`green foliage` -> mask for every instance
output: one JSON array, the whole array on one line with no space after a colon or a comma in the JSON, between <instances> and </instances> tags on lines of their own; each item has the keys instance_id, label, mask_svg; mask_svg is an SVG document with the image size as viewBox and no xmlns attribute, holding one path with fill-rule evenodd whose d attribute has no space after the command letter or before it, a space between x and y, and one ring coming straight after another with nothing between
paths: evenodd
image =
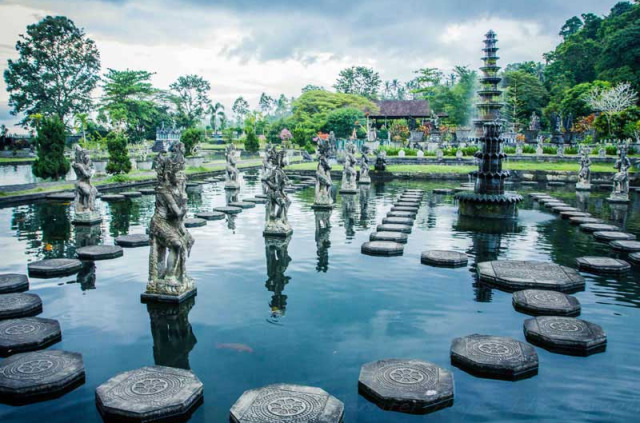
<instances>
[{"instance_id":1,"label":"green foliage","mask_svg":"<svg viewBox=\"0 0 640 423\"><path fill-rule=\"evenodd\" d=\"M617 146L612 145L608 145L606 146L605 147L606 155L614 156L617 155Z\"/></svg>"},{"instance_id":2,"label":"green foliage","mask_svg":"<svg viewBox=\"0 0 640 423\"><path fill-rule=\"evenodd\" d=\"M515 154L516 150L516 148L514 147L505 146L503 149L504 153L509 154Z\"/></svg>"},{"instance_id":3,"label":"green foliage","mask_svg":"<svg viewBox=\"0 0 640 423\"><path fill-rule=\"evenodd\" d=\"M519 124L519 128L527 128L531 116L534 112L541 117L543 107L547 104L548 98L548 92L544 86L537 77L527 72L521 71L511 71L504 74L504 84L506 88L505 94L507 105L505 111L510 121Z\"/></svg>"},{"instance_id":4,"label":"green foliage","mask_svg":"<svg viewBox=\"0 0 640 423\"><path fill-rule=\"evenodd\" d=\"M385 151L387 156L398 156L400 150L404 150L405 154L405 156L410 157L414 156L413 157L417 156L417 151L416 149L404 148L388 146L380 146L377 151Z\"/></svg>"},{"instance_id":5,"label":"green foliage","mask_svg":"<svg viewBox=\"0 0 640 423\"><path fill-rule=\"evenodd\" d=\"M359 95L371 99L377 98L381 80L378 72L370 68L362 66L352 66L352 67L341 70L334 86L337 92L342 93Z\"/></svg>"},{"instance_id":6,"label":"green foliage","mask_svg":"<svg viewBox=\"0 0 640 423\"><path fill-rule=\"evenodd\" d=\"M234 138L234 134L235 128L225 128L222 132L222 137L225 143L227 144L232 143L232 142Z\"/></svg>"},{"instance_id":7,"label":"green foliage","mask_svg":"<svg viewBox=\"0 0 640 423\"><path fill-rule=\"evenodd\" d=\"M471 146L467 147L461 148L462 151L464 156L474 156L477 151L479 151L479 148L474 146Z\"/></svg>"},{"instance_id":8,"label":"green foliage","mask_svg":"<svg viewBox=\"0 0 640 423\"><path fill-rule=\"evenodd\" d=\"M567 155L577 155L579 152L578 147L568 147L564 149L564 154Z\"/></svg>"},{"instance_id":9,"label":"green foliage","mask_svg":"<svg viewBox=\"0 0 640 423\"><path fill-rule=\"evenodd\" d=\"M323 128L324 132L328 132L333 131L337 138L346 138L350 137L356 124L363 125L365 120L365 115L361 110L351 107L347 107L334 110L329 113L327 117L327 120Z\"/></svg>"},{"instance_id":10,"label":"green foliage","mask_svg":"<svg viewBox=\"0 0 640 423\"><path fill-rule=\"evenodd\" d=\"M323 129L327 122L327 118L330 112L342 108L348 107L364 111L365 110L377 111L377 106L371 101L361 96L352 94L335 93L327 91L320 91L317 90L304 93L293 102L293 113L290 127L301 124L315 133Z\"/></svg>"},{"instance_id":11,"label":"green foliage","mask_svg":"<svg viewBox=\"0 0 640 423\"><path fill-rule=\"evenodd\" d=\"M304 147L308 143L310 143L313 138L316 134L314 130L307 128L302 125L297 125L291 132L293 136L292 142L299 146Z\"/></svg>"},{"instance_id":12,"label":"green foliage","mask_svg":"<svg viewBox=\"0 0 640 423\"><path fill-rule=\"evenodd\" d=\"M195 153L195 149L198 144L205 142L205 135L203 130L199 128L188 128L182 132L180 141L184 144L185 150L185 156L191 156Z\"/></svg>"},{"instance_id":13,"label":"green foliage","mask_svg":"<svg viewBox=\"0 0 640 423\"><path fill-rule=\"evenodd\" d=\"M252 125L247 125L245 128L245 132L246 136L244 144L246 151L251 153L256 152L260 149L260 144L258 138Z\"/></svg>"},{"instance_id":14,"label":"green foliage","mask_svg":"<svg viewBox=\"0 0 640 423\"><path fill-rule=\"evenodd\" d=\"M122 133L113 131L107 135L107 147L109 156L106 168L107 173L114 175L125 174L130 172L132 167L128 153L126 137Z\"/></svg>"},{"instance_id":15,"label":"green foliage","mask_svg":"<svg viewBox=\"0 0 640 423\"><path fill-rule=\"evenodd\" d=\"M34 162L32 167L32 171L35 176L46 179L59 179L65 176L70 170L70 164L64 155L64 149L66 136L64 122L57 116L43 119L38 126L38 134L36 139L37 157Z\"/></svg>"},{"instance_id":16,"label":"green foliage","mask_svg":"<svg viewBox=\"0 0 640 423\"><path fill-rule=\"evenodd\" d=\"M637 122L640 121L640 107L634 106L620 112L599 115L594 122L594 126L598 134L602 138L607 138L620 139L635 138L637 129Z\"/></svg>"},{"instance_id":17,"label":"green foliage","mask_svg":"<svg viewBox=\"0 0 640 423\"><path fill-rule=\"evenodd\" d=\"M175 105L177 110L177 121L179 125L189 128L194 126L203 118L205 113L211 106L211 101L209 97L210 89L210 83L200 76L194 74L181 76L169 86L172 93L171 100Z\"/></svg>"},{"instance_id":18,"label":"green foliage","mask_svg":"<svg viewBox=\"0 0 640 423\"><path fill-rule=\"evenodd\" d=\"M536 148L531 145L527 144L523 146L523 154L535 154L536 152Z\"/></svg>"},{"instance_id":19,"label":"green foliage","mask_svg":"<svg viewBox=\"0 0 640 423\"><path fill-rule=\"evenodd\" d=\"M543 154L554 155L558 154L557 153L557 147L549 146L543 146Z\"/></svg>"},{"instance_id":20,"label":"green foliage","mask_svg":"<svg viewBox=\"0 0 640 423\"><path fill-rule=\"evenodd\" d=\"M587 116L594 112L587 102L587 97L595 88L611 88L611 83L604 81L595 81L576 85L563 92L560 104L558 109L565 116L569 113L573 114L574 117L582 117Z\"/></svg>"}]
</instances>

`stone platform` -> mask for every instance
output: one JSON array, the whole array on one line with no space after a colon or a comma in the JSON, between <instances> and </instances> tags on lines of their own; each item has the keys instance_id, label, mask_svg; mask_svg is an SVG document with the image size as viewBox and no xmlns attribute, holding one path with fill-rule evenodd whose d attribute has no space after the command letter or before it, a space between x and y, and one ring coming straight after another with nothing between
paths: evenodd
<instances>
[{"instance_id":1,"label":"stone platform","mask_svg":"<svg viewBox=\"0 0 640 423\"><path fill-rule=\"evenodd\" d=\"M28 264L28 272L31 277L45 278L49 278L72 275L80 271L82 267L82 261L75 259L67 259L62 258L58 259L46 259L34 262Z\"/></svg>"},{"instance_id":2,"label":"stone platform","mask_svg":"<svg viewBox=\"0 0 640 423\"><path fill-rule=\"evenodd\" d=\"M467 255L459 252L448 250L429 250L421 253L421 264L448 267L455 267L466 266L468 262L468 258Z\"/></svg>"},{"instance_id":3,"label":"stone platform","mask_svg":"<svg viewBox=\"0 0 640 423\"><path fill-rule=\"evenodd\" d=\"M27 291L29 288L29 281L27 276L22 274L7 273L5 274L0 274L0 294L12 293L19 292Z\"/></svg>"},{"instance_id":4,"label":"stone platform","mask_svg":"<svg viewBox=\"0 0 640 423\"><path fill-rule=\"evenodd\" d=\"M516 310L530 315L575 316L579 315L582 307L576 297L564 294L559 292L546 290L523 290L514 292L512 298L512 304Z\"/></svg>"},{"instance_id":5,"label":"stone platform","mask_svg":"<svg viewBox=\"0 0 640 423\"><path fill-rule=\"evenodd\" d=\"M75 251L77 255L80 260L87 260L91 261L112 259L124 256L122 247L115 245L94 245L79 248Z\"/></svg>"},{"instance_id":6,"label":"stone platform","mask_svg":"<svg viewBox=\"0 0 640 423\"><path fill-rule=\"evenodd\" d=\"M576 259L576 263L579 269L595 273L617 274L629 271L631 267L626 261L618 259L606 257L588 256L583 257L579 257Z\"/></svg>"},{"instance_id":7,"label":"stone platform","mask_svg":"<svg viewBox=\"0 0 640 423\"><path fill-rule=\"evenodd\" d=\"M404 244L408 243L408 235L404 233L398 232L374 232L370 234L370 241L389 241Z\"/></svg>"},{"instance_id":8,"label":"stone platform","mask_svg":"<svg viewBox=\"0 0 640 423\"><path fill-rule=\"evenodd\" d=\"M61 339L61 333L59 324L57 320L34 317L23 318L0 321L0 356L6 356L21 352L41 349L60 341Z\"/></svg>"},{"instance_id":9,"label":"stone platform","mask_svg":"<svg viewBox=\"0 0 640 423\"><path fill-rule=\"evenodd\" d=\"M537 289L554 290L564 292L576 292L584 289L585 281L576 270L552 263L533 261L522 261L501 260L497 261L485 262L477 264L477 269L480 280L489 284L510 292L526 289Z\"/></svg>"},{"instance_id":10,"label":"stone platform","mask_svg":"<svg viewBox=\"0 0 640 423\"><path fill-rule=\"evenodd\" d=\"M363 254L375 256L399 256L403 254L404 248L402 244L396 242L386 241L371 241L363 243L361 247L361 251Z\"/></svg>"},{"instance_id":11,"label":"stone platform","mask_svg":"<svg viewBox=\"0 0 640 423\"><path fill-rule=\"evenodd\" d=\"M572 355L588 355L599 352L603 352L606 348L606 335L599 325L586 321L570 317L545 316L525 320L524 325L524 329L525 335L528 341L541 346L551 351Z\"/></svg>"},{"instance_id":12,"label":"stone platform","mask_svg":"<svg viewBox=\"0 0 640 423\"><path fill-rule=\"evenodd\" d=\"M40 298L37 294L25 293L8 293L6 294L0 294L0 320L34 316L42 312L42 302Z\"/></svg>"},{"instance_id":13,"label":"stone platform","mask_svg":"<svg viewBox=\"0 0 640 423\"><path fill-rule=\"evenodd\" d=\"M120 236L115 239L115 244L127 248L132 248L137 247L146 246L150 245L150 240L148 234L131 234L125 235Z\"/></svg>"}]
</instances>

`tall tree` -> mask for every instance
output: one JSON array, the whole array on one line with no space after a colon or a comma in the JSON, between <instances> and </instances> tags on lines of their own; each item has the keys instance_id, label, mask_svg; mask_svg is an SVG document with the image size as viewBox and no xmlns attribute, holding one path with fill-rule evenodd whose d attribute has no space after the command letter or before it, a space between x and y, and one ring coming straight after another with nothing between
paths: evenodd
<instances>
[{"instance_id":1,"label":"tall tree","mask_svg":"<svg viewBox=\"0 0 640 423\"><path fill-rule=\"evenodd\" d=\"M232 108L232 111L236 116L238 126L242 126L244 122L246 116L249 112L249 105L247 101L241 96L234 101Z\"/></svg>"},{"instance_id":2,"label":"tall tree","mask_svg":"<svg viewBox=\"0 0 640 423\"><path fill-rule=\"evenodd\" d=\"M64 149L66 136L65 125L56 114L51 117L45 117L38 123L37 130L38 135L36 139L37 157L34 162L32 168L32 172L36 177L58 179L63 177L70 171L70 164L64 155Z\"/></svg>"},{"instance_id":3,"label":"tall tree","mask_svg":"<svg viewBox=\"0 0 640 423\"><path fill-rule=\"evenodd\" d=\"M507 105L505 112L510 121L518 128L523 128L529 120L532 113L536 113L539 117L548 101L548 94L546 89L539 79L530 73L522 71L513 71L511 72L505 72L503 81L506 88L505 94Z\"/></svg>"},{"instance_id":4,"label":"tall tree","mask_svg":"<svg viewBox=\"0 0 640 423\"><path fill-rule=\"evenodd\" d=\"M222 129L223 123L226 119L225 110L225 106L218 102L216 104L210 107L209 112L210 116L210 124L214 131L219 131L217 130Z\"/></svg>"},{"instance_id":5,"label":"tall tree","mask_svg":"<svg viewBox=\"0 0 640 423\"><path fill-rule=\"evenodd\" d=\"M576 16L574 16L565 22L565 23L561 29L559 35L561 36L566 40L570 36L578 32L582 28L583 24L582 20Z\"/></svg>"},{"instance_id":6,"label":"tall tree","mask_svg":"<svg viewBox=\"0 0 640 423\"><path fill-rule=\"evenodd\" d=\"M259 107L261 111L264 115L268 115L272 109L274 105L275 101L272 97L263 92L260 97L259 100Z\"/></svg>"},{"instance_id":7,"label":"tall tree","mask_svg":"<svg viewBox=\"0 0 640 423\"><path fill-rule=\"evenodd\" d=\"M177 112L177 120L179 124L188 127L193 127L203 118L205 113L211 105L211 100L209 96L211 88L210 83L198 75L182 75L173 83L169 86L172 93L172 99L176 106Z\"/></svg>"},{"instance_id":8,"label":"tall tree","mask_svg":"<svg viewBox=\"0 0 640 423\"><path fill-rule=\"evenodd\" d=\"M305 93L309 91L314 91L318 90L325 91L325 88L321 86L310 84L308 84L301 89L302 93Z\"/></svg>"},{"instance_id":9,"label":"tall tree","mask_svg":"<svg viewBox=\"0 0 640 423\"><path fill-rule=\"evenodd\" d=\"M377 98L381 80L378 72L373 69L362 66L354 66L340 71L339 76L334 85L334 87L338 92L348 94L356 94L371 99Z\"/></svg>"},{"instance_id":10,"label":"tall tree","mask_svg":"<svg viewBox=\"0 0 640 423\"><path fill-rule=\"evenodd\" d=\"M20 35L20 39L16 44L16 49L19 53L19 58L15 61L10 59L3 75L10 95L9 102L13 116L22 113L26 116L20 121L23 127L34 126L30 116L37 114L48 116L55 115L66 124L77 113L88 112L92 106L91 93L99 80L100 56L94 42L86 36L84 30L76 27L72 21L62 16L53 17L47 16L38 23L27 26L26 34Z\"/></svg>"},{"instance_id":11,"label":"tall tree","mask_svg":"<svg viewBox=\"0 0 640 423\"><path fill-rule=\"evenodd\" d=\"M291 112L291 101L282 93L275 102L275 115L279 118L283 117ZM324 89L320 91L325 91ZM313 91L315 90L310 90Z\"/></svg>"}]
</instances>

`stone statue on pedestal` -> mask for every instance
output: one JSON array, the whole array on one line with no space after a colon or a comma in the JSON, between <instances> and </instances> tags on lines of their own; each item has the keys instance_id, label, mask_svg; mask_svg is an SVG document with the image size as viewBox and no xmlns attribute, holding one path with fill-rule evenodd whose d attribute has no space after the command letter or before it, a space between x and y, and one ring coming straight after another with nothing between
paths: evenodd
<instances>
[{"instance_id":1,"label":"stone statue on pedestal","mask_svg":"<svg viewBox=\"0 0 640 423\"><path fill-rule=\"evenodd\" d=\"M331 209L333 206L333 199L331 195L332 182L331 175L331 166L328 159L331 150L330 141L319 140L318 145L318 163L316 173L315 201L312 208L317 209Z\"/></svg>"},{"instance_id":2,"label":"stone statue on pedestal","mask_svg":"<svg viewBox=\"0 0 640 423\"><path fill-rule=\"evenodd\" d=\"M576 190L584 190L586 191L591 189L591 183L590 185L591 176L591 172L590 167L592 162L589 156L590 149L586 148L581 149L580 170L578 176L578 181L576 185Z\"/></svg>"},{"instance_id":3,"label":"stone statue on pedestal","mask_svg":"<svg viewBox=\"0 0 640 423\"><path fill-rule=\"evenodd\" d=\"M615 168L617 171L613 178L613 191L607 201L615 203L624 203L629 202L629 170L631 166L630 160L627 156L627 148L625 145L621 145L618 152L618 158L616 161Z\"/></svg>"},{"instance_id":4,"label":"stone statue on pedestal","mask_svg":"<svg viewBox=\"0 0 640 423\"><path fill-rule=\"evenodd\" d=\"M95 207L95 200L98 192L96 188L92 185L91 180L94 172L91 160L87 151L78 146L75 151L75 160L72 166L76 175L75 192L76 196L74 205L75 207L75 217L72 223L82 225L89 225L99 223L103 220Z\"/></svg>"},{"instance_id":5,"label":"stone statue on pedestal","mask_svg":"<svg viewBox=\"0 0 640 423\"><path fill-rule=\"evenodd\" d=\"M240 189L239 176L239 172L237 168L237 160L238 162L237 152L236 148L234 144L229 144L226 150L226 159L227 163L226 170L226 178L225 189Z\"/></svg>"},{"instance_id":6,"label":"stone statue on pedestal","mask_svg":"<svg viewBox=\"0 0 640 423\"><path fill-rule=\"evenodd\" d=\"M358 182L361 184L371 184L371 179L369 175L370 161L369 163L368 152L369 151L368 147L363 147L361 151L362 157L361 155L360 168L360 177Z\"/></svg>"},{"instance_id":7,"label":"stone statue on pedestal","mask_svg":"<svg viewBox=\"0 0 640 423\"><path fill-rule=\"evenodd\" d=\"M286 150L276 151L274 147L269 154L271 165L268 173L263 177L263 181L266 185L267 189L266 218L265 229L263 233L264 237L274 236L285 237L293 232L288 220L287 213L291 202L284 190L289 184L289 180L283 169L285 165L286 154Z\"/></svg>"},{"instance_id":8,"label":"stone statue on pedestal","mask_svg":"<svg viewBox=\"0 0 640 423\"><path fill-rule=\"evenodd\" d=\"M374 166L374 169L378 172L384 172L386 169L386 153L384 150L380 150L377 154Z\"/></svg>"},{"instance_id":9,"label":"stone statue on pedestal","mask_svg":"<svg viewBox=\"0 0 640 423\"><path fill-rule=\"evenodd\" d=\"M268 174L271 167L271 162L269 158L269 155L272 149L272 148L271 144L267 144L266 148L265 149L261 172L261 177L263 177ZM263 194L266 194L268 190L265 182L263 180L262 183L262 188Z\"/></svg>"},{"instance_id":10,"label":"stone statue on pedestal","mask_svg":"<svg viewBox=\"0 0 640 423\"><path fill-rule=\"evenodd\" d=\"M352 143L347 143L345 150L345 156L343 168L342 184L340 192L343 193L357 193L356 180L356 171L355 167L356 163L355 152L355 145Z\"/></svg>"}]
</instances>

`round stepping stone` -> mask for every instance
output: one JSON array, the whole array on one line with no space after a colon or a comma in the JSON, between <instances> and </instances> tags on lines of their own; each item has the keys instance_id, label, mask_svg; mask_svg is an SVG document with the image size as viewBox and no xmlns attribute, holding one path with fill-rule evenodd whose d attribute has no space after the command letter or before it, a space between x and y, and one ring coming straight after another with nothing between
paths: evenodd
<instances>
[{"instance_id":1,"label":"round stepping stone","mask_svg":"<svg viewBox=\"0 0 640 423\"><path fill-rule=\"evenodd\" d=\"M149 422L160 420L166 420L173 421L180 420L191 413L202 402L203 394L203 384L191 371L175 368L160 366L150 366L121 373L110 379L96 389L96 400L99 411L105 419L117 419Z\"/></svg>"},{"instance_id":2,"label":"round stepping stone","mask_svg":"<svg viewBox=\"0 0 640 423\"><path fill-rule=\"evenodd\" d=\"M382 224L377 226L377 231L380 232L394 232L411 233L412 229L413 228L409 225L401 224Z\"/></svg>"},{"instance_id":3,"label":"round stepping stone","mask_svg":"<svg viewBox=\"0 0 640 423\"><path fill-rule=\"evenodd\" d=\"M27 275L19 274L8 273L6 274L0 274L0 294L12 293L19 292L27 291L29 288L29 281Z\"/></svg>"},{"instance_id":4,"label":"round stepping stone","mask_svg":"<svg viewBox=\"0 0 640 423\"><path fill-rule=\"evenodd\" d=\"M409 211L414 213L418 213L417 212L419 208L418 207L398 206L393 206L391 209L392 212L403 211Z\"/></svg>"},{"instance_id":5,"label":"round stepping stone","mask_svg":"<svg viewBox=\"0 0 640 423\"><path fill-rule=\"evenodd\" d=\"M538 185L538 182L536 181L521 181L520 184L523 185L531 186Z\"/></svg>"},{"instance_id":6,"label":"round stepping stone","mask_svg":"<svg viewBox=\"0 0 640 423\"><path fill-rule=\"evenodd\" d=\"M408 235L404 233L398 232L374 232L370 234L370 241L389 241L404 244L408 242Z\"/></svg>"},{"instance_id":7,"label":"round stepping stone","mask_svg":"<svg viewBox=\"0 0 640 423\"><path fill-rule=\"evenodd\" d=\"M468 262L468 258L467 255L459 252L447 250L431 250L425 251L421 254L421 264L448 267L453 267L466 266Z\"/></svg>"},{"instance_id":8,"label":"round stepping stone","mask_svg":"<svg viewBox=\"0 0 640 423\"><path fill-rule=\"evenodd\" d=\"M122 247L115 245L96 245L92 246L81 247L75 251L79 259L84 260L102 260L111 259L123 256L123 251Z\"/></svg>"},{"instance_id":9,"label":"round stepping stone","mask_svg":"<svg viewBox=\"0 0 640 423\"><path fill-rule=\"evenodd\" d=\"M558 181L553 181L546 183L550 186L562 186L566 185L566 182Z\"/></svg>"},{"instance_id":10,"label":"round stepping stone","mask_svg":"<svg viewBox=\"0 0 640 423\"><path fill-rule=\"evenodd\" d=\"M575 212L579 211L577 208L563 205L562 206L558 206L552 207L552 211L557 213L566 212Z\"/></svg>"},{"instance_id":11,"label":"round stepping stone","mask_svg":"<svg viewBox=\"0 0 640 423\"><path fill-rule=\"evenodd\" d=\"M579 225L586 224L601 223L604 221L602 220L597 218L589 217L572 217L568 219L571 224Z\"/></svg>"},{"instance_id":12,"label":"round stepping stone","mask_svg":"<svg viewBox=\"0 0 640 423\"><path fill-rule=\"evenodd\" d=\"M640 251L640 241L630 240L618 240L616 241L611 241L610 246L615 249L626 252L636 252Z\"/></svg>"},{"instance_id":13,"label":"round stepping stone","mask_svg":"<svg viewBox=\"0 0 640 423\"><path fill-rule=\"evenodd\" d=\"M242 201L258 204L266 204L267 200L264 198L254 197L256 198L247 198Z\"/></svg>"},{"instance_id":14,"label":"round stepping stone","mask_svg":"<svg viewBox=\"0 0 640 423\"><path fill-rule=\"evenodd\" d=\"M415 414L424 414L453 405L454 397L454 385L453 376L451 372L430 362L414 360L387 359L364 364L361 368L358 385L361 394L384 410L391 410Z\"/></svg>"},{"instance_id":15,"label":"round stepping stone","mask_svg":"<svg viewBox=\"0 0 640 423\"><path fill-rule=\"evenodd\" d=\"M513 292L512 302L515 309L528 314L537 315L576 316L580 314L581 306L576 297L554 291L542 290L525 290Z\"/></svg>"},{"instance_id":16,"label":"round stepping stone","mask_svg":"<svg viewBox=\"0 0 640 423\"><path fill-rule=\"evenodd\" d=\"M452 364L472 374L485 377L512 380L522 379L537 374L538 370L538 357L534 348L527 344L508 337L473 334L473 335L453 339L450 353Z\"/></svg>"},{"instance_id":17,"label":"round stepping stone","mask_svg":"<svg viewBox=\"0 0 640 423\"><path fill-rule=\"evenodd\" d=\"M627 233L616 231L597 231L592 233L595 239L603 241L626 240L634 240L636 239L635 235Z\"/></svg>"},{"instance_id":18,"label":"round stepping stone","mask_svg":"<svg viewBox=\"0 0 640 423\"><path fill-rule=\"evenodd\" d=\"M628 256L629 261L634 264L636 265L640 265L640 252L636 253L633 253Z\"/></svg>"},{"instance_id":19,"label":"round stepping stone","mask_svg":"<svg viewBox=\"0 0 640 423\"><path fill-rule=\"evenodd\" d=\"M233 202L229 203L229 206L232 207L238 207L242 209L247 209L254 208L256 203L243 201L239 201L237 202Z\"/></svg>"},{"instance_id":20,"label":"round stepping stone","mask_svg":"<svg viewBox=\"0 0 640 423\"><path fill-rule=\"evenodd\" d=\"M623 273L629 271L631 266L627 262L623 260L606 257L585 256L577 258L576 261L579 269L595 273Z\"/></svg>"},{"instance_id":21,"label":"round stepping stone","mask_svg":"<svg viewBox=\"0 0 640 423\"><path fill-rule=\"evenodd\" d=\"M375 256L398 256L403 254L403 245L397 242L387 241L372 241L363 243L361 247L361 251L363 254Z\"/></svg>"},{"instance_id":22,"label":"round stepping stone","mask_svg":"<svg viewBox=\"0 0 640 423\"><path fill-rule=\"evenodd\" d=\"M55 350L46 350L17 354L0 362L0 400L12 404L22 404L61 395L68 392L84 382L85 372L82 355L78 353Z\"/></svg>"},{"instance_id":23,"label":"round stepping stone","mask_svg":"<svg viewBox=\"0 0 640 423\"><path fill-rule=\"evenodd\" d=\"M606 336L603 330L599 325L583 320L570 317L550 316L541 316L525 320L524 325L524 331L527 341L543 347L551 351L564 353L574 355L587 355L598 352L602 352L606 347Z\"/></svg>"},{"instance_id":24,"label":"round stepping stone","mask_svg":"<svg viewBox=\"0 0 640 423\"><path fill-rule=\"evenodd\" d=\"M231 408L230 413L230 422L235 423L342 423L344 413L344 404L336 398L319 388L285 384L274 384L262 388L245 391Z\"/></svg>"},{"instance_id":25,"label":"round stepping stone","mask_svg":"<svg viewBox=\"0 0 640 423\"><path fill-rule=\"evenodd\" d=\"M405 202L399 202L394 204L394 207L412 207L419 208L419 203Z\"/></svg>"},{"instance_id":26,"label":"round stepping stone","mask_svg":"<svg viewBox=\"0 0 640 423\"><path fill-rule=\"evenodd\" d=\"M45 198L49 200L60 201L71 201L75 200L75 192L61 192L57 193L48 194Z\"/></svg>"},{"instance_id":27,"label":"round stepping stone","mask_svg":"<svg viewBox=\"0 0 640 423\"><path fill-rule=\"evenodd\" d=\"M207 223L208 222L204 219L198 218L188 218L184 220L184 226L187 228L201 227L206 225Z\"/></svg>"},{"instance_id":28,"label":"round stepping stone","mask_svg":"<svg viewBox=\"0 0 640 423\"><path fill-rule=\"evenodd\" d=\"M0 356L6 356L21 352L42 349L61 340L61 333L59 324L57 320L47 319L35 317L28 317L26 318L12 319L0 321Z\"/></svg>"},{"instance_id":29,"label":"round stepping stone","mask_svg":"<svg viewBox=\"0 0 640 423\"><path fill-rule=\"evenodd\" d=\"M267 195L265 194L256 194L255 197L258 198L266 199L267 197Z\"/></svg>"},{"instance_id":30,"label":"round stepping stone","mask_svg":"<svg viewBox=\"0 0 640 423\"><path fill-rule=\"evenodd\" d=\"M545 202L544 204L545 208L553 209L555 207L569 207L569 205L563 202L559 201L552 201L548 202Z\"/></svg>"},{"instance_id":31,"label":"round stepping stone","mask_svg":"<svg viewBox=\"0 0 640 423\"><path fill-rule=\"evenodd\" d=\"M579 229L585 232L610 231L616 231L620 229L618 226L608 224L596 223L588 223L586 224L581 224Z\"/></svg>"},{"instance_id":32,"label":"round stepping stone","mask_svg":"<svg viewBox=\"0 0 640 423\"><path fill-rule=\"evenodd\" d=\"M481 280L511 292L526 289L544 289L565 292L574 292L584 289L585 283L584 278L574 269L552 263L535 261L497 260L499 261L482 262L477 265L478 274Z\"/></svg>"},{"instance_id":33,"label":"round stepping stone","mask_svg":"<svg viewBox=\"0 0 640 423\"><path fill-rule=\"evenodd\" d=\"M155 188L142 188L138 191L143 195L155 195L156 193L156 192Z\"/></svg>"},{"instance_id":34,"label":"round stepping stone","mask_svg":"<svg viewBox=\"0 0 640 423\"><path fill-rule=\"evenodd\" d=\"M30 276L34 277L43 278L63 276L71 275L77 273L83 266L81 261L77 259L46 259L34 262L28 264L28 271Z\"/></svg>"},{"instance_id":35,"label":"round stepping stone","mask_svg":"<svg viewBox=\"0 0 640 423\"><path fill-rule=\"evenodd\" d=\"M560 213L561 217L564 219L568 219L574 217L591 217L591 214L586 212L570 211L565 211Z\"/></svg>"},{"instance_id":36,"label":"round stepping stone","mask_svg":"<svg viewBox=\"0 0 640 423\"><path fill-rule=\"evenodd\" d=\"M455 193L453 189L440 188L437 188L432 191L435 194L443 194L447 195Z\"/></svg>"},{"instance_id":37,"label":"round stepping stone","mask_svg":"<svg viewBox=\"0 0 640 423\"><path fill-rule=\"evenodd\" d=\"M224 213L218 212L201 212L195 214L195 217L198 218L211 221L220 220L224 219L225 215Z\"/></svg>"},{"instance_id":38,"label":"round stepping stone","mask_svg":"<svg viewBox=\"0 0 640 423\"><path fill-rule=\"evenodd\" d=\"M238 207L221 206L223 207L216 207L212 210L219 212L221 212L227 214L231 214L233 215L238 214L242 212L242 209Z\"/></svg>"},{"instance_id":39,"label":"round stepping stone","mask_svg":"<svg viewBox=\"0 0 640 423\"><path fill-rule=\"evenodd\" d=\"M102 200L106 202L110 202L121 201L125 200L126 197L124 195L118 194L106 194L102 196L101 199Z\"/></svg>"},{"instance_id":40,"label":"round stepping stone","mask_svg":"<svg viewBox=\"0 0 640 423\"><path fill-rule=\"evenodd\" d=\"M413 225L414 221L414 219L403 217L386 217L388 218L383 218L382 223L385 224L396 224L409 225Z\"/></svg>"},{"instance_id":41,"label":"round stepping stone","mask_svg":"<svg viewBox=\"0 0 640 423\"><path fill-rule=\"evenodd\" d=\"M42 312L42 302L39 296L35 294L25 293L11 293L0 295L0 320L34 316Z\"/></svg>"},{"instance_id":42,"label":"round stepping stone","mask_svg":"<svg viewBox=\"0 0 640 423\"><path fill-rule=\"evenodd\" d=\"M394 211L387 213L388 218L389 217L403 217L415 219L417 213L416 212L404 211Z\"/></svg>"},{"instance_id":43,"label":"round stepping stone","mask_svg":"<svg viewBox=\"0 0 640 423\"><path fill-rule=\"evenodd\" d=\"M149 235L145 234L131 234L127 235L118 236L115 240L115 244L127 248L131 248L135 247L148 246L150 243Z\"/></svg>"},{"instance_id":44,"label":"round stepping stone","mask_svg":"<svg viewBox=\"0 0 640 423\"><path fill-rule=\"evenodd\" d=\"M135 198L143 196L141 195L143 194L139 191L126 191L128 192L123 192L120 194L124 196L127 198Z\"/></svg>"}]
</instances>

